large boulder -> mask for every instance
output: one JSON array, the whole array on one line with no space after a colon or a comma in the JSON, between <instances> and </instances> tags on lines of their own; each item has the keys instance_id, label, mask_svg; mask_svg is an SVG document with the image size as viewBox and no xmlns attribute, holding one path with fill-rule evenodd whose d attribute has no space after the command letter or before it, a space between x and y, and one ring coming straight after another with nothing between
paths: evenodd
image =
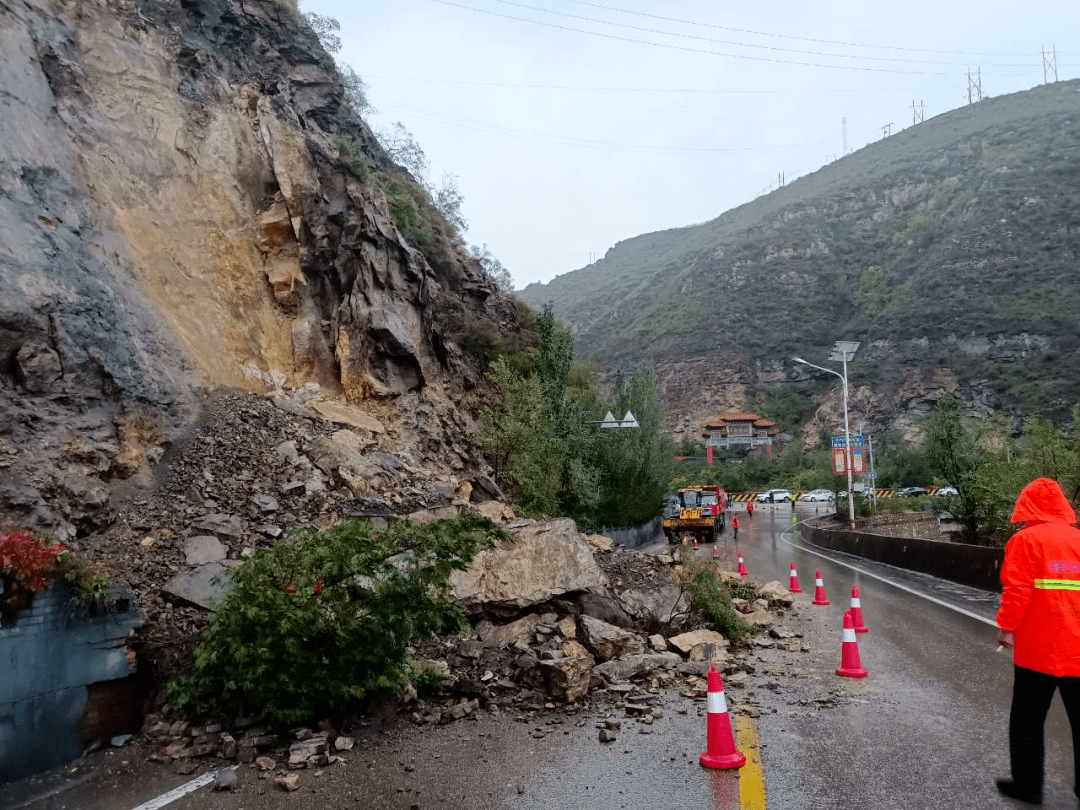
<instances>
[{"instance_id":1,"label":"large boulder","mask_svg":"<svg viewBox=\"0 0 1080 810\"><path fill-rule=\"evenodd\" d=\"M627 589L618 594L618 602L626 612L646 625L666 625L670 623L673 616L688 613L690 606L689 595L674 583L650 590Z\"/></svg>"},{"instance_id":2,"label":"large boulder","mask_svg":"<svg viewBox=\"0 0 1080 810\"><path fill-rule=\"evenodd\" d=\"M570 703L577 701L588 693L594 669L594 659L590 656L584 657L568 657L555 660L541 660L538 664L539 673L543 678L547 693L552 697Z\"/></svg>"},{"instance_id":3,"label":"large boulder","mask_svg":"<svg viewBox=\"0 0 1080 810\"><path fill-rule=\"evenodd\" d=\"M560 519L547 522L529 524L518 529L509 541L503 541L477 555L467 571L457 571L452 574L449 584L454 597L467 612L515 612L569 593L603 591L607 585L607 579L594 560L591 550L571 519Z\"/></svg>"},{"instance_id":4,"label":"large boulder","mask_svg":"<svg viewBox=\"0 0 1080 810\"><path fill-rule=\"evenodd\" d=\"M683 661L678 654L670 652L657 652L640 654L601 663L594 668L594 672L600 676L609 683L629 680L639 676L646 675L660 669L670 669L676 667Z\"/></svg>"},{"instance_id":5,"label":"large boulder","mask_svg":"<svg viewBox=\"0 0 1080 810\"><path fill-rule=\"evenodd\" d=\"M620 605L617 597L610 589L603 592L591 593L580 593L574 601L577 612L623 628L635 628L637 619Z\"/></svg>"},{"instance_id":6,"label":"large boulder","mask_svg":"<svg viewBox=\"0 0 1080 810\"><path fill-rule=\"evenodd\" d=\"M766 599L771 603L789 606L794 603L794 598L786 586L777 581L771 581L761 586L756 589L758 594Z\"/></svg>"},{"instance_id":7,"label":"large boulder","mask_svg":"<svg viewBox=\"0 0 1080 810\"><path fill-rule=\"evenodd\" d=\"M645 644L641 637L636 634L584 614L580 619L585 643L603 662L645 652Z\"/></svg>"},{"instance_id":8,"label":"large boulder","mask_svg":"<svg viewBox=\"0 0 1080 810\"><path fill-rule=\"evenodd\" d=\"M479 623L475 629L483 643L494 648L502 648L519 641L528 643L534 634L538 626L544 621L542 617L537 615L529 615L505 625L496 626L486 620Z\"/></svg>"},{"instance_id":9,"label":"large boulder","mask_svg":"<svg viewBox=\"0 0 1080 810\"><path fill-rule=\"evenodd\" d=\"M676 648L685 654L689 654L694 648L707 643L713 644L720 648L727 647L729 642L721 633L711 630L701 629L681 634L667 639L668 645Z\"/></svg>"}]
</instances>

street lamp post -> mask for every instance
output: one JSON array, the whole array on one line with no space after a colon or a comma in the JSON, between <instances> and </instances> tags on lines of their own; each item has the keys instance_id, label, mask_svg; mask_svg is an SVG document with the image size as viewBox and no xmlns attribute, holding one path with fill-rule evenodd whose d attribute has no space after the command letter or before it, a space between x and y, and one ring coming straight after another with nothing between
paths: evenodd
<instances>
[{"instance_id":1,"label":"street lamp post","mask_svg":"<svg viewBox=\"0 0 1080 810\"><path fill-rule=\"evenodd\" d=\"M843 400L845 443L845 465L847 476L847 482L849 521L850 528L854 531L854 501L852 477L851 448L848 407L848 395L847 362L859 347L859 342L838 341L828 359L841 360L843 364L843 373L813 364L801 358L793 357L793 361L837 376L843 381Z\"/></svg>"}]
</instances>

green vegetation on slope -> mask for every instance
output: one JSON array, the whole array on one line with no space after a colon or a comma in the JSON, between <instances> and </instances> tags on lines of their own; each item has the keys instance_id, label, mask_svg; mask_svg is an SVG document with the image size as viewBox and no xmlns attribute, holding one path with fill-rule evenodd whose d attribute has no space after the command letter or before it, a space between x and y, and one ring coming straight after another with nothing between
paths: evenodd
<instances>
[{"instance_id":1,"label":"green vegetation on slope","mask_svg":"<svg viewBox=\"0 0 1080 810\"><path fill-rule=\"evenodd\" d=\"M1078 80L984 101L975 107L950 112L876 143L705 224L635 237L615 245L601 261L520 292L523 300L535 305L549 301L574 330L580 353L609 366L711 355L741 358L745 364L778 363L795 353L823 356L835 338L863 339L869 383L895 386L902 366L930 369L943 364L955 368L964 386L1052 355L1055 381L1028 381L1016 391L1002 386L995 391L1010 408L1037 408L1059 420L1068 416L1067 390L1080 381L1080 215L1080 130L1074 125ZM1020 353L989 348L1003 340L1024 342L1026 334L1039 337ZM979 352L957 344L975 335L991 344ZM888 342L875 356L869 344Z\"/></svg>"},{"instance_id":2,"label":"green vegetation on slope","mask_svg":"<svg viewBox=\"0 0 1080 810\"><path fill-rule=\"evenodd\" d=\"M661 416L654 373L641 366L618 378L607 398L601 396L596 365L575 362L573 338L567 326L556 319L550 307L545 307L534 322L539 344L534 349L511 356L501 356L493 362L490 378L500 393L500 400L483 409L474 439L495 471L497 481L508 489L517 508L526 514L573 517L582 526L630 525L648 521L660 513L665 484L670 475L672 443L660 433ZM628 409L634 414L641 427L602 429L597 424L608 409L621 418Z\"/></svg>"},{"instance_id":3,"label":"green vegetation on slope","mask_svg":"<svg viewBox=\"0 0 1080 810\"><path fill-rule=\"evenodd\" d=\"M232 572L233 587L211 618L210 625L197 646L193 671L168 685L169 698L177 704L214 709L235 716L258 716L276 724L293 724L331 713L347 713L373 694L398 692L417 675L407 647L413 639L463 629L468 624L459 607L443 592L452 570L465 570L476 553L507 534L490 521L465 510L456 517L418 526L402 520L378 531L367 521L349 519L323 532L303 528L248 559Z\"/></svg>"}]
</instances>

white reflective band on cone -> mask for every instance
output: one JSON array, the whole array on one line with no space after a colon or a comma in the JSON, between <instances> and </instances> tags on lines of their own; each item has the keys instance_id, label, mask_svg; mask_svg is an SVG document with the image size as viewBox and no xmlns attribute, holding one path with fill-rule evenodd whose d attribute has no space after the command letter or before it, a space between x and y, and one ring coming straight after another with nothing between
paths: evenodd
<instances>
[{"instance_id":1,"label":"white reflective band on cone","mask_svg":"<svg viewBox=\"0 0 1080 810\"><path fill-rule=\"evenodd\" d=\"M861 603L859 598L852 598L851 601L851 606L852 608L856 608L861 607Z\"/></svg>"},{"instance_id":2,"label":"white reflective band on cone","mask_svg":"<svg viewBox=\"0 0 1080 810\"><path fill-rule=\"evenodd\" d=\"M856 642L856 637L855 630L850 628L845 628L843 632L843 643Z\"/></svg>"},{"instance_id":3,"label":"white reflective band on cone","mask_svg":"<svg viewBox=\"0 0 1080 810\"><path fill-rule=\"evenodd\" d=\"M792 577L796 577L797 575L797 570L793 567L790 571L790 576Z\"/></svg>"},{"instance_id":4,"label":"white reflective band on cone","mask_svg":"<svg viewBox=\"0 0 1080 810\"><path fill-rule=\"evenodd\" d=\"M710 713L727 713L726 699L724 692L713 692L709 691L707 697L707 711Z\"/></svg>"},{"instance_id":5,"label":"white reflective band on cone","mask_svg":"<svg viewBox=\"0 0 1080 810\"><path fill-rule=\"evenodd\" d=\"M815 586L818 587L823 587L823 579L819 578L818 577L815 581Z\"/></svg>"}]
</instances>

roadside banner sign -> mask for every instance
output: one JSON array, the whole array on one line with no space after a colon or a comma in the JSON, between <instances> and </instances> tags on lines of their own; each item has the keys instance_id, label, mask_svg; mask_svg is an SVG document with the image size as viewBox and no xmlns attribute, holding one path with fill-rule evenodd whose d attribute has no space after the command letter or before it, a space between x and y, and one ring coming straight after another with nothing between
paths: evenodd
<instances>
[{"instance_id":1,"label":"roadside banner sign","mask_svg":"<svg viewBox=\"0 0 1080 810\"><path fill-rule=\"evenodd\" d=\"M843 448L845 445L845 436L831 436L831 448ZM853 435L851 438L852 447L858 447L860 448L865 446L865 437L861 435Z\"/></svg>"},{"instance_id":2,"label":"roadside banner sign","mask_svg":"<svg viewBox=\"0 0 1080 810\"><path fill-rule=\"evenodd\" d=\"M866 473L866 456L863 448L857 446L850 449L851 461L851 465L852 473L856 475L862 475Z\"/></svg>"},{"instance_id":3,"label":"roadside banner sign","mask_svg":"<svg viewBox=\"0 0 1080 810\"><path fill-rule=\"evenodd\" d=\"M713 465L713 445L708 445L706 449L707 451L707 465Z\"/></svg>"},{"instance_id":4,"label":"roadside banner sign","mask_svg":"<svg viewBox=\"0 0 1080 810\"><path fill-rule=\"evenodd\" d=\"M832 450L832 464L834 475L846 475L847 470L846 461L846 453L843 447L834 447Z\"/></svg>"}]
</instances>

